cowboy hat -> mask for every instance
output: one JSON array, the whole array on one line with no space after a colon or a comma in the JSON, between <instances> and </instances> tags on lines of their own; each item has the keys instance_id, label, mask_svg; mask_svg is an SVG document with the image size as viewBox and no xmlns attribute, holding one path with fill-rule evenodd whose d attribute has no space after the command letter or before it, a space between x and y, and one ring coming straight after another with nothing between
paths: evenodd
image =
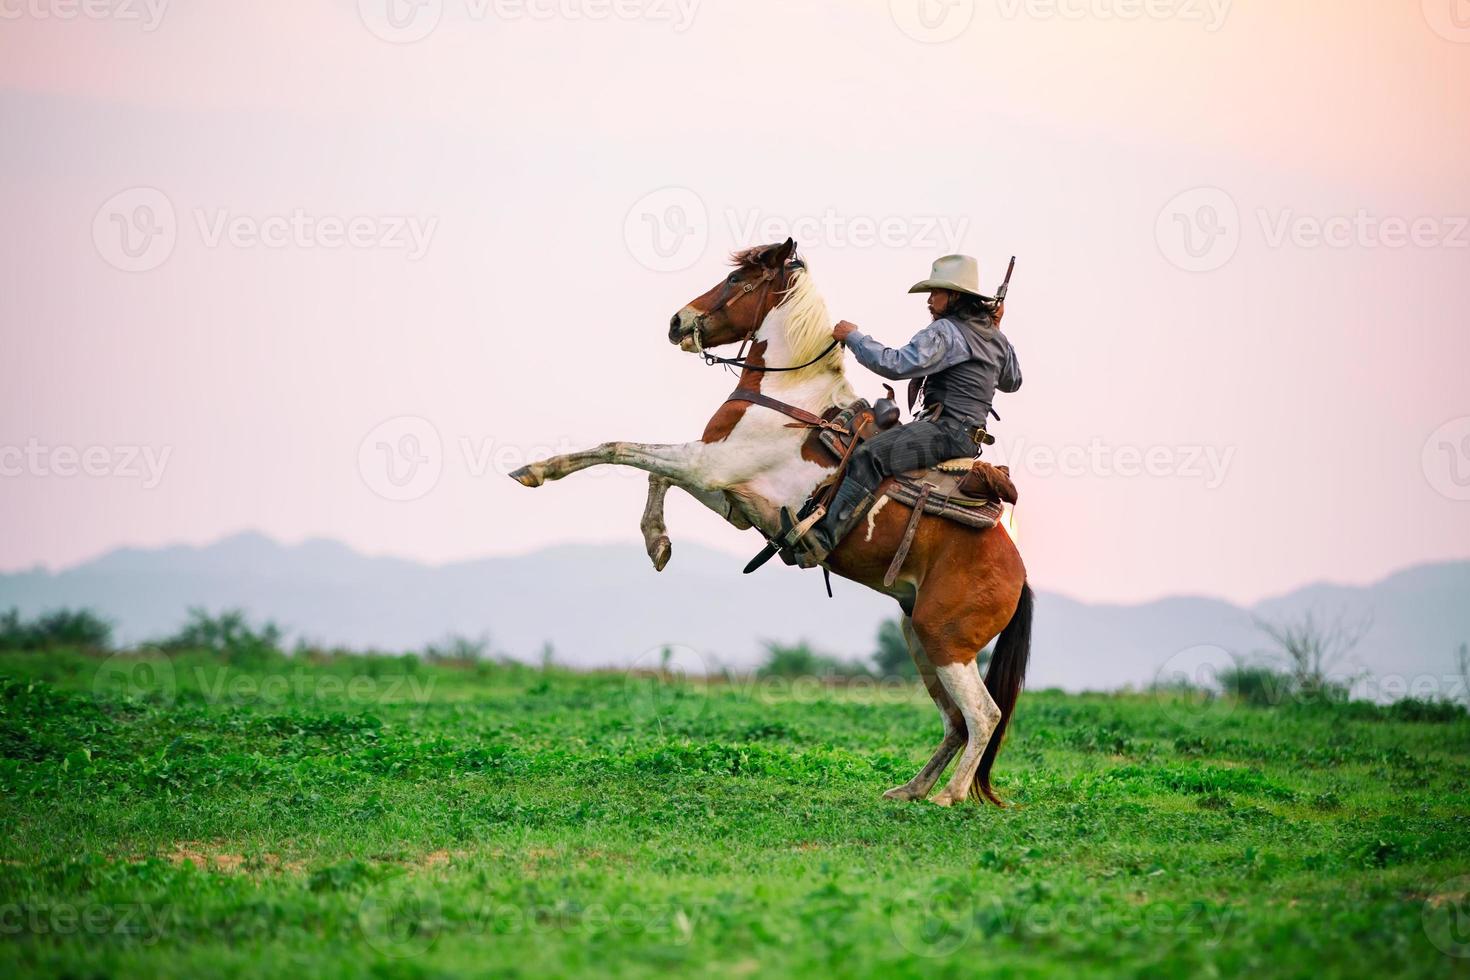
<instances>
[{"instance_id":1,"label":"cowboy hat","mask_svg":"<svg viewBox=\"0 0 1470 980\"><path fill-rule=\"evenodd\" d=\"M978 262L975 258L965 255L949 255L936 260L933 264L930 278L915 284L908 293L924 293L942 289L975 296L989 302L995 301L980 291Z\"/></svg>"}]
</instances>

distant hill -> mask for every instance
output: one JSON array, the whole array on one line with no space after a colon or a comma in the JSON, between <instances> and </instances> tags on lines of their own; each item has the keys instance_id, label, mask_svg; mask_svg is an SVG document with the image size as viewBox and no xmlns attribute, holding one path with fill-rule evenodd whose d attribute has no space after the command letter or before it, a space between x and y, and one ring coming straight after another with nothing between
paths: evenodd
<instances>
[{"instance_id":1,"label":"distant hill","mask_svg":"<svg viewBox=\"0 0 1470 980\"><path fill-rule=\"evenodd\" d=\"M668 644L688 645L710 666L749 667L759 660L761 639L810 639L820 648L854 660L871 654L877 625L897 611L890 601L837 579L835 600L826 599L820 577L773 564L754 576L741 575L742 558L682 543L665 573L654 573L639 544L554 547L527 555L431 566L401 559L364 556L339 543L321 540L287 546L258 534L241 534L204 547L118 550L67 571L0 574L0 609L18 605L26 614L60 606L88 606L113 619L124 643L161 636L178 627L188 606L241 607L311 641L390 651L415 649L451 633L491 635L494 649L529 660L549 641L559 663L580 667L628 665ZM1073 690L1144 686L1172 656L1204 644L1244 653L1265 645L1252 617L1283 617L1307 611L1373 620L1353 660L1377 675L1450 675L1457 645L1470 640L1470 562L1417 566L1365 588L1315 584L1248 609L1207 598L1173 598L1137 605L1095 605L1048 593L1039 594L1030 683Z\"/></svg>"}]
</instances>

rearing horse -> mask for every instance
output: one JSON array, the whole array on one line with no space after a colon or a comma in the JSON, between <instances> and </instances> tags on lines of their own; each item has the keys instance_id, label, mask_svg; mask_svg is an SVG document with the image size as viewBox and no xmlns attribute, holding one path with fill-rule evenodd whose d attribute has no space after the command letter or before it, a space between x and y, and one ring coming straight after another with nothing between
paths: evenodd
<instances>
[{"instance_id":1,"label":"rearing horse","mask_svg":"<svg viewBox=\"0 0 1470 980\"><path fill-rule=\"evenodd\" d=\"M649 500L643 524L648 551L659 569L668 559L670 546L662 524L663 495L671 485L682 488L739 528L757 527L769 538L780 533L780 507L799 508L839 461L818 442L816 429L791 424L791 416L760 402L772 400L816 417L857 400L843 373L843 349L832 344L827 307L790 241L736 253L734 272L672 317L668 340L688 352L742 343L742 372L734 395L717 409L699 440L674 446L618 442L529 464L510 475L530 488L592 466L610 464L635 467L651 473ZM924 519L893 587L883 586L884 574L903 537L911 510L881 494L862 524L828 555L829 571L895 598L903 610L902 629L920 676L944 719L944 737L930 761L910 781L883 794L889 799L912 800L927 796L956 753L964 748L950 781L931 801L947 807L970 795L1002 804L990 783L991 769L1022 687L1029 653L1033 597L1019 553L1008 533L999 525L982 530L935 518ZM999 636L983 683L976 665L978 651Z\"/></svg>"}]
</instances>

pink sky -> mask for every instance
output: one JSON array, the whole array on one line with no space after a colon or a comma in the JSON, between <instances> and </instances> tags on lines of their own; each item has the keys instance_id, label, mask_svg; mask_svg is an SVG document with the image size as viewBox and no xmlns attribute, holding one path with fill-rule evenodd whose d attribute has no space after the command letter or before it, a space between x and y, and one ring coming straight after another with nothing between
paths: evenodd
<instances>
[{"instance_id":1,"label":"pink sky","mask_svg":"<svg viewBox=\"0 0 1470 980\"><path fill-rule=\"evenodd\" d=\"M979 256L990 281L1011 253L1021 256L1006 324L1027 376L1021 392L997 400L999 455L1017 467L1021 548L1038 586L1103 601L1186 592L1249 600L1321 579L1363 583L1415 562L1470 556L1470 338L1470 184L1470 28L1457 30L1452 0L1156 1L1138 18L1139 0L926 0L943 44L914 38L913 0L831 3L626 0L635 19L600 18L571 0L524 7L441 0L438 27L417 43L389 43L367 29L385 0L160 5L155 30L125 14L62 19L63 0L0 3L0 331L0 570L71 565L117 546L207 541L249 527L289 540L328 535L367 551L441 562L571 541L634 541L644 483L636 472L587 474L532 494L500 475L544 447L575 448L611 438L693 439L732 381L666 344L668 315L721 276L725 251L794 225L833 312L896 344L924 324L922 302L904 293L950 245ZM387 419L424 418L440 439L438 481L409 501L385 500L365 438ZM138 187L164 195L177 240L164 261L130 273L111 215L137 216ZM702 232L674 258L651 252L641 209L663 187L682 205ZM696 540L743 555L759 545L681 497L669 509L675 543ZM1221 205L1237 243L1189 257L1176 230ZM331 243L352 218L366 222L362 246ZM876 395L879 382L849 362L857 390ZM864 232L887 222L890 242L867 242ZM308 220L304 238L272 218Z\"/></svg>"}]
</instances>

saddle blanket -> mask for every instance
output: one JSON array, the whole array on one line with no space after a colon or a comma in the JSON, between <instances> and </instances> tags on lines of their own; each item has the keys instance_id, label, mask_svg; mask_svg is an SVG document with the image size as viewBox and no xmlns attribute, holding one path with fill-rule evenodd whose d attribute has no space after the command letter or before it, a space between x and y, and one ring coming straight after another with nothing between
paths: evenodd
<instances>
[{"instance_id":1,"label":"saddle blanket","mask_svg":"<svg viewBox=\"0 0 1470 980\"><path fill-rule=\"evenodd\" d=\"M947 461L929 469L916 470L896 477L886 484L884 495L903 505L912 507L916 504L926 484L931 488L924 507L925 514L945 518L974 528L987 529L998 523L1004 511L1004 501L997 499L976 499L960 493L959 484L971 470L974 460L966 458Z\"/></svg>"}]
</instances>

